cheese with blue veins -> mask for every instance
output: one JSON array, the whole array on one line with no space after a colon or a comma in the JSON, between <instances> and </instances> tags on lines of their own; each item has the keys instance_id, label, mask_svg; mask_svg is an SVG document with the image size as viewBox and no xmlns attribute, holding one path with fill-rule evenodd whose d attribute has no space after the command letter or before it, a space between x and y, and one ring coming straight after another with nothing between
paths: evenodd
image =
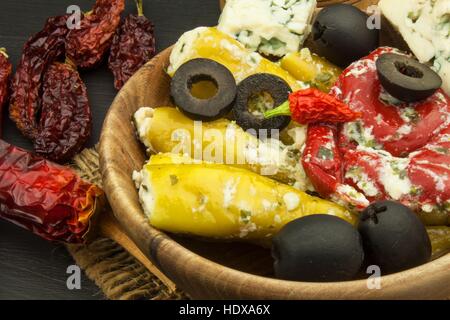
<instances>
[{"instance_id":1,"label":"cheese with blue veins","mask_svg":"<svg viewBox=\"0 0 450 320\"><path fill-rule=\"evenodd\" d=\"M248 48L254 51L258 51L263 54L281 57L290 52L296 52L300 49L311 30L311 21L315 10L317 6L316 0L228 0L225 6L219 21L218 29L234 37Z\"/></svg>"},{"instance_id":2,"label":"cheese with blue veins","mask_svg":"<svg viewBox=\"0 0 450 320\"><path fill-rule=\"evenodd\" d=\"M443 81L443 88L446 93L450 95L450 0L381 0L378 5L382 13L399 32L411 50L421 63L428 63L432 64L432 68L440 75Z\"/></svg>"}]
</instances>

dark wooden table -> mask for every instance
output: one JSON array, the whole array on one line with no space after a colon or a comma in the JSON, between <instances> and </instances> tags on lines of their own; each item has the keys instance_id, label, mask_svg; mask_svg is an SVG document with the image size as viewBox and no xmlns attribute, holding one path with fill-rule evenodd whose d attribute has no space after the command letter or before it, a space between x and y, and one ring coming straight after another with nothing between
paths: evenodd
<instances>
[{"instance_id":1,"label":"dark wooden table","mask_svg":"<svg viewBox=\"0 0 450 320\"><path fill-rule=\"evenodd\" d=\"M66 270L74 262L63 246L51 244L5 221L0 221L0 299L104 299L101 291L83 275L81 290L68 290L66 284L67 277ZM12 61L16 65L20 58L22 47L27 38L41 29L47 17L64 13L69 5L77 4L86 12L92 6L95 0L0 0L0 47L6 47ZM173 44L182 33L197 26L206 25L216 25L219 14L218 0L144 0L145 15L156 24L157 48L161 50ZM93 133L88 146L93 146L98 140L101 130L103 119L116 93L113 87L113 79L105 64L94 70L82 73L82 77L87 84L94 122ZM29 149L31 145L17 130L8 118L5 109L4 140L14 144ZM126 13L134 12L134 1L127 0Z\"/></svg>"}]
</instances>

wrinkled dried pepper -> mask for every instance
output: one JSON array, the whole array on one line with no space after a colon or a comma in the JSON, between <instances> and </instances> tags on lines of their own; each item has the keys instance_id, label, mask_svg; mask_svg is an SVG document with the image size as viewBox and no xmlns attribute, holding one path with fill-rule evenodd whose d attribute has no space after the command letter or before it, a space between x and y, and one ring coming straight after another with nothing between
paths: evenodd
<instances>
[{"instance_id":1,"label":"wrinkled dried pepper","mask_svg":"<svg viewBox=\"0 0 450 320\"><path fill-rule=\"evenodd\" d=\"M113 37L120 22L120 14L124 11L125 4L125 0L97 0L92 11L84 15L79 28L71 30L67 35L66 48L66 54L70 60L74 62L78 67L85 68L91 68L97 65L102 59L105 53L109 49Z\"/></svg>"},{"instance_id":2,"label":"wrinkled dried pepper","mask_svg":"<svg viewBox=\"0 0 450 320\"><path fill-rule=\"evenodd\" d=\"M9 80L12 70L12 66L8 59L8 56L4 48L0 48L0 138L2 135L2 123L3 107L8 99L9 87Z\"/></svg>"},{"instance_id":3,"label":"wrinkled dried pepper","mask_svg":"<svg viewBox=\"0 0 450 320\"><path fill-rule=\"evenodd\" d=\"M71 159L75 154L79 152L91 134L92 120L86 87L74 66L67 63L62 63L56 62L50 66L45 75L44 80L42 100L42 110L39 124L38 125L38 132L34 141L34 148L36 153L50 160L62 163Z\"/></svg>"},{"instance_id":4,"label":"wrinkled dried pepper","mask_svg":"<svg viewBox=\"0 0 450 320\"><path fill-rule=\"evenodd\" d=\"M112 42L108 65L115 78L115 87L118 91L137 70L153 57L156 53L154 30L154 25L143 15L143 9L142 0L136 0L138 11L138 15L131 14L126 18L122 24L117 30Z\"/></svg>"},{"instance_id":5,"label":"wrinkled dried pepper","mask_svg":"<svg viewBox=\"0 0 450 320\"><path fill-rule=\"evenodd\" d=\"M19 130L28 138L33 139L37 133L37 122L36 115L40 108L41 100L40 96L43 76L48 66L61 56L63 55L64 51L65 38L68 31L66 24L68 15L49 18L46 23L43 30L38 33L27 41L24 47L22 57L12 82L11 89L12 89L10 105L10 117L16 124Z\"/></svg>"},{"instance_id":6,"label":"wrinkled dried pepper","mask_svg":"<svg viewBox=\"0 0 450 320\"><path fill-rule=\"evenodd\" d=\"M71 169L53 163L0 140L0 216L5 219L22 227L48 240L72 243L83 243L90 227L92 216L103 207L104 193L99 187L84 181Z\"/></svg>"},{"instance_id":7,"label":"wrinkled dried pepper","mask_svg":"<svg viewBox=\"0 0 450 320\"><path fill-rule=\"evenodd\" d=\"M289 95L289 100L280 106L265 113L264 116L267 118L283 115L290 115L294 121L300 124L307 124L324 122L339 123L353 121L362 116L360 113L352 111L349 106L330 95L323 92L317 89L306 89L297 91Z\"/></svg>"}]
</instances>

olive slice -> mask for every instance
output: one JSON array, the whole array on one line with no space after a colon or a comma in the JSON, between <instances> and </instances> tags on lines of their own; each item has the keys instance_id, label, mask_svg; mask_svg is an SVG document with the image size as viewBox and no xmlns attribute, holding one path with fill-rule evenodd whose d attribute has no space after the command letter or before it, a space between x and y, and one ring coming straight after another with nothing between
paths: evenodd
<instances>
[{"instance_id":1,"label":"olive slice","mask_svg":"<svg viewBox=\"0 0 450 320\"><path fill-rule=\"evenodd\" d=\"M442 86L442 80L440 76L429 67L408 56L391 53L387 53L380 56L376 63L377 70L380 82L387 92L394 97L402 101L410 103L426 99Z\"/></svg>"},{"instance_id":2,"label":"olive slice","mask_svg":"<svg viewBox=\"0 0 450 320\"><path fill-rule=\"evenodd\" d=\"M191 119L209 121L215 120L225 115L231 111L236 95L237 88L235 80L231 72L221 64L209 59L199 58L188 61L182 65L175 73L171 81L171 96L176 106Z\"/></svg>"},{"instance_id":3,"label":"olive slice","mask_svg":"<svg viewBox=\"0 0 450 320\"><path fill-rule=\"evenodd\" d=\"M263 112L277 107L286 101L292 91L289 85L281 78L272 74L263 73L252 75L245 79L238 85L236 101L233 109L233 113L237 124L245 130L252 130L259 137L262 129L266 130L267 137L271 137L271 130L281 130L287 127L290 122L290 116L280 116L268 119L264 118ZM250 104L252 99L259 95L269 95L273 101L273 105L265 110L250 110Z\"/></svg>"}]
</instances>

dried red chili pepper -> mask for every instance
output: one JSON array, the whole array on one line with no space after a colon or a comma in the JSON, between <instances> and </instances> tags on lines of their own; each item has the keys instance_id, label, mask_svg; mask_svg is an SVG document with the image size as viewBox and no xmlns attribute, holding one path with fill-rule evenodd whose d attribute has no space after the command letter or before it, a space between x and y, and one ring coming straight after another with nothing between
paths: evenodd
<instances>
[{"instance_id":1,"label":"dried red chili pepper","mask_svg":"<svg viewBox=\"0 0 450 320\"><path fill-rule=\"evenodd\" d=\"M73 243L82 243L89 230L92 216L101 209L104 199L104 192L98 187L84 181L71 169L53 163L0 140L0 216L5 219L31 231L47 240L62 241Z\"/></svg>"},{"instance_id":2,"label":"dried red chili pepper","mask_svg":"<svg viewBox=\"0 0 450 320\"><path fill-rule=\"evenodd\" d=\"M97 0L92 11L84 16L80 24L80 28L74 29L69 32L67 36L66 49L66 54L70 60L74 62L78 67L85 68L91 68L98 64L110 46L114 34L120 22L120 14L124 11L125 4L125 0Z\"/></svg>"},{"instance_id":3,"label":"dried red chili pepper","mask_svg":"<svg viewBox=\"0 0 450 320\"><path fill-rule=\"evenodd\" d=\"M2 135L2 122L3 108L8 98L9 80L12 70L12 66L8 59L8 56L4 48L0 48L0 138Z\"/></svg>"},{"instance_id":4,"label":"dried red chili pepper","mask_svg":"<svg viewBox=\"0 0 450 320\"><path fill-rule=\"evenodd\" d=\"M11 90L12 89L10 105L10 117L16 124L19 130L27 137L33 139L37 133L37 122L36 115L40 108L41 98L40 99L42 80L45 71L50 64L63 55L64 51L65 38L68 31L66 24L68 16L53 17L48 19L43 30L38 33L27 41L24 47L22 57L12 82Z\"/></svg>"},{"instance_id":5,"label":"dried red chili pepper","mask_svg":"<svg viewBox=\"0 0 450 320\"><path fill-rule=\"evenodd\" d=\"M353 121L362 116L359 112L355 112L350 109L349 106L337 99L317 89L305 89L290 94L289 100L277 108L276 108L265 113L265 117L269 118L282 115L291 115L293 120L301 124L307 124L323 122L334 123L340 123Z\"/></svg>"},{"instance_id":6,"label":"dried red chili pepper","mask_svg":"<svg viewBox=\"0 0 450 320\"><path fill-rule=\"evenodd\" d=\"M91 134L91 126L92 120L86 87L74 66L67 63L62 63L56 62L50 66L45 75L44 79L42 101L42 110L37 134L34 141L35 152L40 155L46 158L60 163L70 160L75 154L79 152Z\"/></svg>"},{"instance_id":7,"label":"dried red chili pepper","mask_svg":"<svg viewBox=\"0 0 450 320\"><path fill-rule=\"evenodd\" d=\"M138 15L131 14L126 18L122 24L117 30L112 42L109 60L109 67L115 78L115 87L118 91L124 85L133 74L156 54L154 31L154 26L143 14L143 9L142 0L136 0L138 11Z\"/></svg>"}]
</instances>

